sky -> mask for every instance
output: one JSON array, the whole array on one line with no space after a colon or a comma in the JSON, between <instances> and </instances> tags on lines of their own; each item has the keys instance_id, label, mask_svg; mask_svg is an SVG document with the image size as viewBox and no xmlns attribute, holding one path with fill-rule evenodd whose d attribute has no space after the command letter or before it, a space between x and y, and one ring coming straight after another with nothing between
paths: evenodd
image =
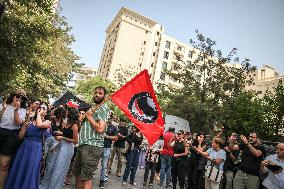
<instances>
[{"instance_id":1,"label":"sky","mask_svg":"<svg viewBox=\"0 0 284 189\"><path fill-rule=\"evenodd\" d=\"M195 39L195 30L197 30L206 36L217 42L215 49L219 49L226 54L233 48L237 48L240 59L247 58L251 60L251 64L260 67L263 65L269 65L276 69L280 74L284 74L284 0L181 0L84 0L59 0L62 10L60 14L65 17L67 22L72 28L70 33L74 35L76 41L71 46L74 52L81 58L79 62L85 64L90 67L98 67L106 36L105 31L111 22L122 7L126 7L155 21L164 27L166 35L173 37L182 42L189 43L190 39Z\"/></svg>"}]
</instances>

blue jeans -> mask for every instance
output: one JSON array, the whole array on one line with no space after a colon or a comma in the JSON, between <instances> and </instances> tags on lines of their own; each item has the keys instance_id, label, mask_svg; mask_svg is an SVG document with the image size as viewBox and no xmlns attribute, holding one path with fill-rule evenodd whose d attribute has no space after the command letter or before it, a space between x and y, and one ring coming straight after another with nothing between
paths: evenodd
<instances>
[{"instance_id":1,"label":"blue jeans","mask_svg":"<svg viewBox=\"0 0 284 189\"><path fill-rule=\"evenodd\" d=\"M170 156L161 154L160 156L161 160L161 164L160 179L160 186L162 186L165 179L166 176L166 187L168 187L170 182L171 174L171 159L172 157Z\"/></svg>"},{"instance_id":2,"label":"blue jeans","mask_svg":"<svg viewBox=\"0 0 284 189\"><path fill-rule=\"evenodd\" d=\"M140 154L138 149L134 149L132 150L127 154L126 158L127 162L124 173L123 177L123 181L126 182L130 173L131 173L130 178L130 183L134 183L135 175L138 167L139 155Z\"/></svg>"},{"instance_id":3,"label":"blue jeans","mask_svg":"<svg viewBox=\"0 0 284 189\"><path fill-rule=\"evenodd\" d=\"M101 165L102 165L101 171L100 178L101 181L105 181L105 177L106 173L107 165L111 150L111 148L103 148L102 161Z\"/></svg>"}]
</instances>

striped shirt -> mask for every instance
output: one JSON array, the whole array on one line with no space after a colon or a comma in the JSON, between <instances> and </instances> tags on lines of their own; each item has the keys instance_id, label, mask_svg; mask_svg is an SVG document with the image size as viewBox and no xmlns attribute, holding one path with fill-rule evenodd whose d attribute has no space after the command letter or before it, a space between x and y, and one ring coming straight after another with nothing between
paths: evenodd
<instances>
[{"instance_id":1,"label":"striped shirt","mask_svg":"<svg viewBox=\"0 0 284 189\"><path fill-rule=\"evenodd\" d=\"M82 125L79 135L79 145L83 145L85 144L94 146L99 147L103 147L104 145L104 139L103 134L104 136L105 131L102 133L97 133L93 127L90 124L88 120L85 120L85 121ZM108 107L104 104L100 106L93 115L94 120L98 121L102 120L106 122L109 116L110 111Z\"/></svg>"}]
</instances>

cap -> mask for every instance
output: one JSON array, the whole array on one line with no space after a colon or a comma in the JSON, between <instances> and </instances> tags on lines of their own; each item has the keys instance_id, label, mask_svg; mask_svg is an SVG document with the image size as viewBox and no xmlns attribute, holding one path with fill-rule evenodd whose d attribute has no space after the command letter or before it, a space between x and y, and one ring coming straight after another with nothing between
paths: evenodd
<instances>
[{"instance_id":1,"label":"cap","mask_svg":"<svg viewBox=\"0 0 284 189\"><path fill-rule=\"evenodd\" d=\"M26 98L27 100L26 91L22 89L17 89L11 92L13 93L10 94L15 95L20 95Z\"/></svg>"}]
</instances>

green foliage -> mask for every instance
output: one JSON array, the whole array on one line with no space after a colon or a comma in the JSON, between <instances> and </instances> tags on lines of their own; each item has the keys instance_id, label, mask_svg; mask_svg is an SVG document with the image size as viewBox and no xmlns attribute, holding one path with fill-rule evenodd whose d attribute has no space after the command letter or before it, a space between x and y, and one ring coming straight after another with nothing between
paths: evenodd
<instances>
[{"instance_id":1,"label":"green foliage","mask_svg":"<svg viewBox=\"0 0 284 189\"><path fill-rule=\"evenodd\" d=\"M239 95L244 88L246 81L245 73L253 70L254 68L250 66L248 58L242 61L237 57L236 58L237 49L233 48L231 52L225 57L220 50L213 50L217 42L205 37L196 30L197 38L197 42L191 40L190 42L194 50L193 52L192 63L186 62L184 60L183 54L175 51L176 62L174 62L175 66L172 66L172 70L164 70L168 77L178 82L178 85L182 86L181 88L176 87L172 84L159 84L159 96L162 103L162 109L167 113L179 116L188 120L195 131L202 130L210 130L215 122L221 120L221 109L220 104L230 99ZM241 66L237 67L232 64L237 64Z\"/></svg>"},{"instance_id":2,"label":"green foliage","mask_svg":"<svg viewBox=\"0 0 284 189\"><path fill-rule=\"evenodd\" d=\"M116 89L116 86L111 82L100 77L95 77L85 80L78 81L75 88L75 94L85 97L83 98L88 102L92 102L92 97L96 87L101 86L105 87L107 91L108 95L109 94L113 93Z\"/></svg>"},{"instance_id":3,"label":"green foliage","mask_svg":"<svg viewBox=\"0 0 284 189\"><path fill-rule=\"evenodd\" d=\"M56 96L60 94L72 76L72 72L79 64L75 63L79 58L74 54L70 48L71 43L75 40L68 33L71 29L61 16L54 10L54 0L34 1L16 0L6 0L7 10L4 17L0 23L0 87L0 94L7 95L9 91L15 88L24 88L30 95L44 99L48 99L48 95L52 96Z\"/></svg>"},{"instance_id":4,"label":"green foliage","mask_svg":"<svg viewBox=\"0 0 284 189\"><path fill-rule=\"evenodd\" d=\"M263 136L267 134L265 130L265 127L261 124L263 119L262 112L262 105L261 100L260 100L250 93L246 92L242 92L238 97L234 98L232 98L224 103L222 107L223 116L223 120L227 123L231 130L232 131L238 132L240 134L246 134L252 131L256 131L260 133L262 137Z\"/></svg>"},{"instance_id":5,"label":"green foliage","mask_svg":"<svg viewBox=\"0 0 284 189\"><path fill-rule=\"evenodd\" d=\"M86 80L80 81L76 84L75 90L75 94L82 98L87 102L92 103L92 97L96 87L101 86L105 87L107 91L108 95L110 95L117 90L117 87L111 82L100 77L94 77ZM114 113L114 115L121 119L127 120L126 119L123 113L110 99L108 102L107 100L107 104Z\"/></svg>"}]
</instances>

